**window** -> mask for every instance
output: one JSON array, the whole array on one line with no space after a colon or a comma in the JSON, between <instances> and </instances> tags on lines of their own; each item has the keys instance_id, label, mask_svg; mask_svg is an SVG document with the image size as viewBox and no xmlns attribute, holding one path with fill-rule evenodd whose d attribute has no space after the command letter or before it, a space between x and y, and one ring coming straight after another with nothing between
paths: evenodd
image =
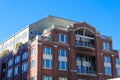
<instances>
[{"instance_id":1,"label":"window","mask_svg":"<svg viewBox=\"0 0 120 80\"><path fill-rule=\"evenodd\" d=\"M68 68L67 64L68 66L67 54L65 50L61 49L60 49L58 53L59 53L59 55L58 62L59 60L58 65L59 70L67 70L67 66Z\"/></svg>"},{"instance_id":2,"label":"window","mask_svg":"<svg viewBox=\"0 0 120 80\"><path fill-rule=\"evenodd\" d=\"M8 69L7 76L8 78L12 77L12 69Z\"/></svg>"},{"instance_id":3,"label":"window","mask_svg":"<svg viewBox=\"0 0 120 80\"><path fill-rule=\"evenodd\" d=\"M20 60L20 56L16 56L15 59L15 63L18 63Z\"/></svg>"},{"instance_id":4,"label":"window","mask_svg":"<svg viewBox=\"0 0 120 80\"><path fill-rule=\"evenodd\" d=\"M38 31L34 31L33 34L35 36L39 35L38 34Z\"/></svg>"},{"instance_id":5,"label":"window","mask_svg":"<svg viewBox=\"0 0 120 80\"><path fill-rule=\"evenodd\" d=\"M22 60L24 60L28 58L28 52L24 52L26 53L22 54Z\"/></svg>"},{"instance_id":6,"label":"window","mask_svg":"<svg viewBox=\"0 0 120 80\"><path fill-rule=\"evenodd\" d=\"M110 50L110 44L106 42L103 42L103 50Z\"/></svg>"},{"instance_id":7,"label":"window","mask_svg":"<svg viewBox=\"0 0 120 80\"><path fill-rule=\"evenodd\" d=\"M12 65L13 63L13 59L10 59L8 62L8 67Z\"/></svg>"},{"instance_id":8,"label":"window","mask_svg":"<svg viewBox=\"0 0 120 80\"><path fill-rule=\"evenodd\" d=\"M116 60L116 72L117 76L120 76L120 59L118 57Z\"/></svg>"},{"instance_id":9,"label":"window","mask_svg":"<svg viewBox=\"0 0 120 80\"><path fill-rule=\"evenodd\" d=\"M19 71L19 66L16 66L14 69L14 75L18 75Z\"/></svg>"},{"instance_id":10,"label":"window","mask_svg":"<svg viewBox=\"0 0 120 80\"><path fill-rule=\"evenodd\" d=\"M51 55L52 53L51 48L47 47L45 47L44 50L44 54L48 54Z\"/></svg>"},{"instance_id":11,"label":"window","mask_svg":"<svg viewBox=\"0 0 120 80\"><path fill-rule=\"evenodd\" d=\"M52 67L52 52L51 48L46 47L44 48L43 57L43 68L46 68L51 69Z\"/></svg>"},{"instance_id":12,"label":"window","mask_svg":"<svg viewBox=\"0 0 120 80\"><path fill-rule=\"evenodd\" d=\"M42 80L52 80L52 77L50 76L42 76Z\"/></svg>"},{"instance_id":13,"label":"window","mask_svg":"<svg viewBox=\"0 0 120 80\"><path fill-rule=\"evenodd\" d=\"M51 69L52 67L52 60L47 59L43 59L43 66L44 68L48 68Z\"/></svg>"},{"instance_id":14,"label":"window","mask_svg":"<svg viewBox=\"0 0 120 80\"><path fill-rule=\"evenodd\" d=\"M35 80L34 77L31 77L30 80Z\"/></svg>"},{"instance_id":15,"label":"window","mask_svg":"<svg viewBox=\"0 0 120 80\"><path fill-rule=\"evenodd\" d=\"M24 63L22 63L22 72L23 72L27 71L28 67L28 63L26 62Z\"/></svg>"},{"instance_id":16,"label":"window","mask_svg":"<svg viewBox=\"0 0 120 80\"><path fill-rule=\"evenodd\" d=\"M36 49L32 48L31 53L31 55L34 55L35 54L35 50Z\"/></svg>"},{"instance_id":17,"label":"window","mask_svg":"<svg viewBox=\"0 0 120 80\"><path fill-rule=\"evenodd\" d=\"M104 62L110 63L110 57L105 56L104 58Z\"/></svg>"},{"instance_id":18,"label":"window","mask_svg":"<svg viewBox=\"0 0 120 80\"><path fill-rule=\"evenodd\" d=\"M35 64L35 60L31 60L30 63L30 68L34 68Z\"/></svg>"},{"instance_id":19,"label":"window","mask_svg":"<svg viewBox=\"0 0 120 80\"><path fill-rule=\"evenodd\" d=\"M59 80L67 80L67 78L63 77L59 77Z\"/></svg>"},{"instance_id":20,"label":"window","mask_svg":"<svg viewBox=\"0 0 120 80\"><path fill-rule=\"evenodd\" d=\"M110 57L106 56L104 58L104 69L105 75L111 75L112 73L111 68L111 64Z\"/></svg>"},{"instance_id":21,"label":"window","mask_svg":"<svg viewBox=\"0 0 120 80\"><path fill-rule=\"evenodd\" d=\"M120 65L120 59L118 58L117 58L115 63Z\"/></svg>"},{"instance_id":22,"label":"window","mask_svg":"<svg viewBox=\"0 0 120 80\"><path fill-rule=\"evenodd\" d=\"M67 55L66 51L62 49L60 50L59 51L59 56L61 56L66 57Z\"/></svg>"},{"instance_id":23,"label":"window","mask_svg":"<svg viewBox=\"0 0 120 80\"><path fill-rule=\"evenodd\" d=\"M66 35L64 34L59 34L59 42L67 43L66 42Z\"/></svg>"}]
</instances>

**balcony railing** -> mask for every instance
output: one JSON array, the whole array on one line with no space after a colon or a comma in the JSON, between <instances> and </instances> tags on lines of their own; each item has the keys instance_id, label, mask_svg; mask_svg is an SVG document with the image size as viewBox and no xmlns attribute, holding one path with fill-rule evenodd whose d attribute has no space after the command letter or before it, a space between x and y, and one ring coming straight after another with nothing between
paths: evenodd
<instances>
[{"instance_id":1,"label":"balcony railing","mask_svg":"<svg viewBox=\"0 0 120 80\"><path fill-rule=\"evenodd\" d=\"M95 48L95 46L91 43L84 42L80 42L76 41L76 47L90 47Z\"/></svg>"},{"instance_id":2,"label":"balcony railing","mask_svg":"<svg viewBox=\"0 0 120 80\"><path fill-rule=\"evenodd\" d=\"M33 40L37 40L48 41L52 41L52 37L51 36L47 36L46 38L46 36L38 35L37 36L30 40L30 42L35 41Z\"/></svg>"}]
</instances>

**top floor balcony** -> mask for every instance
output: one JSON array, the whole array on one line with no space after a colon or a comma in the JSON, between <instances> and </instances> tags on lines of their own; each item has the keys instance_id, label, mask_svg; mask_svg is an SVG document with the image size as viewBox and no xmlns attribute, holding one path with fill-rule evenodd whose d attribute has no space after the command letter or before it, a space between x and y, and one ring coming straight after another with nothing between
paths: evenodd
<instances>
[{"instance_id":1,"label":"top floor balcony","mask_svg":"<svg viewBox=\"0 0 120 80\"><path fill-rule=\"evenodd\" d=\"M95 48L94 41L94 33L90 30L86 28L82 28L84 27L77 29L76 32L76 36L75 34L76 38L76 47L80 47L89 48Z\"/></svg>"}]
</instances>

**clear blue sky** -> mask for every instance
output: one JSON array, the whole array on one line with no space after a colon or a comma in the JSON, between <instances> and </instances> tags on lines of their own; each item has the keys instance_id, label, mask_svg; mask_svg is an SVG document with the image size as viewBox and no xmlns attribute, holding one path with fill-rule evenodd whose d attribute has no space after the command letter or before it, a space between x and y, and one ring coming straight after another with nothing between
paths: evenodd
<instances>
[{"instance_id":1,"label":"clear blue sky","mask_svg":"<svg viewBox=\"0 0 120 80\"><path fill-rule=\"evenodd\" d=\"M97 29L97 31L101 32L102 34L111 35L113 39L113 48L119 50L120 48L120 0L0 0L0 43L2 42L21 29L27 25L32 23L50 14L56 16L65 18L77 21L85 21Z\"/></svg>"}]
</instances>

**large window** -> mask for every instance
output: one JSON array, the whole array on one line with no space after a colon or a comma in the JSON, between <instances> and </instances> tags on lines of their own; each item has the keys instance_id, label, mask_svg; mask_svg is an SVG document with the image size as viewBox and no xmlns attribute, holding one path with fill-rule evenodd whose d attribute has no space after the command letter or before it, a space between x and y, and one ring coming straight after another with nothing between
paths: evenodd
<instances>
[{"instance_id":1,"label":"large window","mask_svg":"<svg viewBox=\"0 0 120 80\"><path fill-rule=\"evenodd\" d=\"M20 56L16 56L15 59L15 63L18 63L20 60Z\"/></svg>"},{"instance_id":2,"label":"large window","mask_svg":"<svg viewBox=\"0 0 120 80\"><path fill-rule=\"evenodd\" d=\"M19 66L16 66L14 69L14 75L18 75L19 71Z\"/></svg>"},{"instance_id":3,"label":"large window","mask_svg":"<svg viewBox=\"0 0 120 80\"><path fill-rule=\"evenodd\" d=\"M52 77L50 76L42 76L42 80L52 80Z\"/></svg>"},{"instance_id":4,"label":"large window","mask_svg":"<svg viewBox=\"0 0 120 80\"><path fill-rule=\"evenodd\" d=\"M45 47L43 50L43 68L46 68L51 69L52 67L52 49L48 47Z\"/></svg>"},{"instance_id":5,"label":"large window","mask_svg":"<svg viewBox=\"0 0 120 80\"><path fill-rule=\"evenodd\" d=\"M24 62L23 64L22 62L22 72L26 72L28 69L28 62Z\"/></svg>"},{"instance_id":6,"label":"large window","mask_svg":"<svg viewBox=\"0 0 120 80\"><path fill-rule=\"evenodd\" d=\"M120 59L118 57L116 60L116 72L117 76L120 76Z\"/></svg>"},{"instance_id":7,"label":"large window","mask_svg":"<svg viewBox=\"0 0 120 80\"><path fill-rule=\"evenodd\" d=\"M90 73L94 74L95 72L95 63L94 65L95 61L94 63L95 59L94 57L81 56L77 56L76 59L76 65L77 73Z\"/></svg>"},{"instance_id":8,"label":"large window","mask_svg":"<svg viewBox=\"0 0 120 80\"><path fill-rule=\"evenodd\" d=\"M110 44L106 42L103 42L102 46L103 44L103 50L110 50Z\"/></svg>"},{"instance_id":9,"label":"large window","mask_svg":"<svg viewBox=\"0 0 120 80\"><path fill-rule=\"evenodd\" d=\"M59 53L59 55L58 62L59 60L58 65L59 70L67 70L68 64L67 55L66 50L60 49L58 53Z\"/></svg>"},{"instance_id":10,"label":"large window","mask_svg":"<svg viewBox=\"0 0 120 80\"><path fill-rule=\"evenodd\" d=\"M12 65L13 63L13 59L9 59L8 62L8 67Z\"/></svg>"},{"instance_id":11,"label":"large window","mask_svg":"<svg viewBox=\"0 0 120 80\"><path fill-rule=\"evenodd\" d=\"M30 67L31 69L34 68L35 64L35 60L31 60L30 63Z\"/></svg>"},{"instance_id":12,"label":"large window","mask_svg":"<svg viewBox=\"0 0 120 80\"><path fill-rule=\"evenodd\" d=\"M10 69L8 69L7 76L8 78L12 77L12 68Z\"/></svg>"},{"instance_id":13,"label":"large window","mask_svg":"<svg viewBox=\"0 0 120 80\"><path fill-rule=\"evenodd\" d=\"M26 52L22 54L22 60L24 60L28 58L28 52Z\"/></svg>"},{"instance_id":14,"label":"large window","mask_svg":"<svg viewBox=\"0 0 120 80\"><path fill-rule=\"evenodd\" d=\"M110 57L106 56L104 58L104 69L105 75L111 75L112 73L111 68L111 64Z\"/></svg>"},{"instance_id":15,"label":"large window","mask_svg":"<svg viewBox=\"0 0 120 80\"><path fill-rule=\"evenodd\" d=\"M64 34L59 34L59 42L67 43L66 42L66 35Z\"/></svg>"}]
</instances>

